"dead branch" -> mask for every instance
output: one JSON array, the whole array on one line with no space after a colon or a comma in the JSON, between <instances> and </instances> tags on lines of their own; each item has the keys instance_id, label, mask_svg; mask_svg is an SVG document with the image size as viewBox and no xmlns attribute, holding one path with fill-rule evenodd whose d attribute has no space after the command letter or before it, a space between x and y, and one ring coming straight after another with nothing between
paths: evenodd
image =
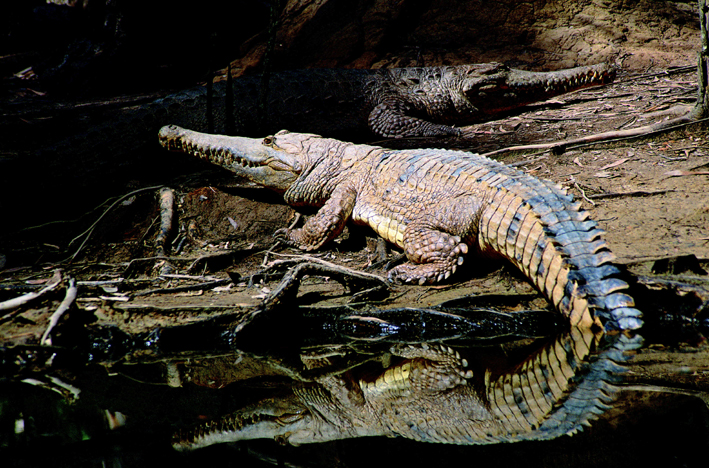
<instances>
[{"instance_id":1,"label":"dead branch","mask_svg":"<svg viewBox=\"0 0 709 468\"><path fill-rule=\"evenodd\" d=\"M586 196L585 192L578 183L574 182L574 185L576 189L580 192L583 199L593 206L595 206L595 203Z\"/></svg>"},{"instance_id":2,"label":"dead branch","mask_svg":"<svg viewBox=\"0 0 709 468\"><path fill-rule=\"evenodd\" d=\"M55 270L53 277L49 281L46 286L39 291L26 294L0 303L0 311L7 310L11 310L19 307L55 289L61 283L62 279L61 270ZM8 314L2 317L5 318Z\"/></svg>"},{"instance_id":3,"label":"dead branch","mask_svg":"<svg viewBox=\"0 0 709 468\"><path fill-rule=\"evenodd\" d=\"M65 297L57 309L50 318L50 323L42 336L40 342L43 345L51 346L52 344L50 336L52 329L56 326L63 315L69 308L76 298L77 294L77 287L74 278L70 278Z\"/></svg>"},{"instance_id":4,"label":"dead branch","mask_svg":"<svg viewBox=\"0 0 709 468\"><path fill-rule=\"evenodd\" d=\"M159 192L160 208L160 230L155 240L156 255L162 263L159 273L161 275L173 272L173 267L166 258L165 249L165 245L172 228L173 220L174 192L168 187L162 187Z\"/></svg>"},{"instance_id":5,"label":"dead branch","mask_svg":"<svg viewBox=\"0 0 709 468\"><path fill-rule=\"evenodd\" d=\"M676 191L674 190L665 190L649 191L645 191L637 190L639 191L621 192L596 194L585 196L583 198L594 199L621 198L622 197L634 197L645 196L660 195ZM588 201L594 204L589 199Z\"/></svg>"},{"instance_id":6,"label":"dead branch","mask_svg":"<svg viewBox=\"0 0 709 468\"><path fill-rule=\"evenodd\" d=\"M232 282L233 281L229 278L203 282L198 284L179 286L171 288L160 288L143 291L138 292L134 294L134 297L144 296L157 293L164 294L169 294L202 290L208 290L219 286L223 286Z\"/></svg>"},{"instance_id":7,"label":"dead branch","mask_svg":"<svg viewBox=\"0 0 709 468\"><path fill-rule=\"evenodd\" d=\"M612 131L566 140L544 143L509 147L482 154L482 156L488 157L497 156L501 154L520 151L537 150L551 151L555 154L562 154L568 149L599 143L624 140L629 139L648 136L655 134L679 129L694 124L709 121L709 118L697 118L697 108L687 114L677 118L640 127L623 130Z\"/></svg>"},{"instance_id":8,"label":"dead branch","mask_svg":"<svg viewBox=\"0 0 709 468\"><path fill-rule=\"evenodd\" d=\"M374 283L374 288L381 290L389 290L389 284L386 279L380 276L337 265L318 258L307 255L293 256L295 260L300 260L304 262L288 270L279 284L264 300L260 307L250 312L248 316L236 327L235 333L239 332L243 327L252 322L256 315L273 310L289 298L293 298L297 293L302 277L307 274L316 274L331 277L347 287L357 282L368 284ZM288 261L278 264L292 263Z\"/></svg>"}]
</instances>

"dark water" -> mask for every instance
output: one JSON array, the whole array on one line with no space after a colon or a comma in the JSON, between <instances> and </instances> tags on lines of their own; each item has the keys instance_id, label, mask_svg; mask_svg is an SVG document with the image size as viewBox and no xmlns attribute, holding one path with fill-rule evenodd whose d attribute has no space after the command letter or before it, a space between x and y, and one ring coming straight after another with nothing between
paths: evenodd
<instances>
[{"instance_id":1,"label":"dark water","mask_svg":"<svg viewBox=\"0 0 709 468\"><path fill-rule=\"evenodd\" d=\"M488 445L453 445L418 442L402 438L370 437L291 447L266 439L214 445L187 453L172 449L173 435L265 399L291 395L294 378L317 381L320 368L306 365L311 356L328 356L327 375L360 376L372 371L394 346L444 343L468 358L477 376L483 368L501 374L556 343L578 340L548 312L534 310L511 315L484 310L455 314L431 310L398 310L381 313L341 313L332 321L333 312L301 309L277 328L269 319L237 334L225 333L224 322L163 330L131 341L133 347L120 363L109 364L112 346L126 341L113 337L85 363L55 354L54 371L24 372L22 380L7 377L0 382L0 452L2 466L110 467L175 466L327 466L358 467L374 463L401 466L438 466L442 464L492 464L496 466L639 466L651 464L666 466L707 466L709 454L709 411L701 400L687 396L641 392L622 392L615 406L582 432L545 441L526 441ZM571 393L596 385L594 379L609 380L618 376L607 365L620 360L617 353L636 349L643 342L636 336L623 341L597 333L593 335L590 354L581 362L571 362L577 372L569 378ZM31 350L4 350L3 360L6 371L20 360L42 362L48 357ZM583 418L569 410L566 398L556 402L554 412Z\"/></svg>"}]
</instances>

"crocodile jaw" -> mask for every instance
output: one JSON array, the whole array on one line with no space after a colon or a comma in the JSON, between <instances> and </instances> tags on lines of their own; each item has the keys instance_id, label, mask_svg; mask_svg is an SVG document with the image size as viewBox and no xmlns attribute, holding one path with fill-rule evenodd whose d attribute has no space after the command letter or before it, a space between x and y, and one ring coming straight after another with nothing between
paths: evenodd
<instances>
[{"instance_id":1,"label":"crocodile jaw","mask_svg":"<svg viewBox=\"0 0 709 468\"><path fill-rule=\"evenodd\" d=\"M215 444L257 439L272 439L285 444L298 445L306 442L331 440L335 438L331 432L337 428L327 424L321 424L295 395L281 400L268 400L251 409L247 409L201 424L195 428L180 431L173 436L173 447L179 451L193 450Z\"/></svg>"},{"instance_id":2,"label":"crocodile jaw","mask_svg":"<svg viewBox=\"0 0 709 468\"><path fill-rule=\"evenodd\" d=\"M507 69L503 66L481 79L471 81L464 86L464 94L473 106L488 114L494 114L499 112L513 109L569 92L611 82L615 77L615 69L605 63L598 65L579 67L550 72L534 72L515 69Z\"/></svg>"},{"instance_id":3,"label":"crocodile jaw","mask_svg":"<svg viewBox=\"0 0 709 468\"><path fill-rule=\"evenodd\" d=\"M205 159L210 162L221 166L258 184L281 193L285 192L298 178L302 169L302 163L293 155L283 151L278 151L270 146L270 138L258 139L206 134L189 130L173 125L161 127L159 134L159 141L161 145L171 151L184 152Z\"/></svg>"}]
</instances>

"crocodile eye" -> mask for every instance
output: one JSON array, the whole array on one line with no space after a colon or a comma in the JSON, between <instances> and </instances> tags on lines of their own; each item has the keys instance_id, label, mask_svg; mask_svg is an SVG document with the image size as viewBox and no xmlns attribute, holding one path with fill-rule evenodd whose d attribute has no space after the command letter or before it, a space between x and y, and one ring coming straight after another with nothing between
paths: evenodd
<instances>
[{"instance_id":1,"label":"crocodile eye","mask_svg":"<svg viewBox=\"0 0 709 468\"><path fill-rule=\"evenodd\" d=\"M273 146L275 142L275 138L272 136L268 136L264 138L262 142L262 145L267 146Z\"/></svg>"}]
</instances>

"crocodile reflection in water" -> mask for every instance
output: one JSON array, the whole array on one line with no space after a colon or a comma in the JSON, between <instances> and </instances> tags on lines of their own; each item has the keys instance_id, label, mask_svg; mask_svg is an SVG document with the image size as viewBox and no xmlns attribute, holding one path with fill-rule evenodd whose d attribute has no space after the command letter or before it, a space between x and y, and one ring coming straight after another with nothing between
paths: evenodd
<instances>
[{"instance_id":1,"label":"crocodile reflection in water","mask_svg":"<svg viewBox=\"0 0 709 468\"><path fill-rule=\"evenodd\" d=\"M338 371L336 353L323 351L315 355L304 353L300 357L310 374L319 376L294 383L289 395L269 398L231 414L176 434L173 443L177 449L193 449L217 443L266 438L295 445L367 436L403 437L425 442L460 444L482 444L549 439L575 432L608 409L618 390L614 386L628 356L626 351L640 346L640 338L622 334L609 335L590 327L569 327L554 337L514 350L489 347L452 347L442 343L393 344L374 361L352 368L345 365Z\"/></svg>"}]
</instances>

